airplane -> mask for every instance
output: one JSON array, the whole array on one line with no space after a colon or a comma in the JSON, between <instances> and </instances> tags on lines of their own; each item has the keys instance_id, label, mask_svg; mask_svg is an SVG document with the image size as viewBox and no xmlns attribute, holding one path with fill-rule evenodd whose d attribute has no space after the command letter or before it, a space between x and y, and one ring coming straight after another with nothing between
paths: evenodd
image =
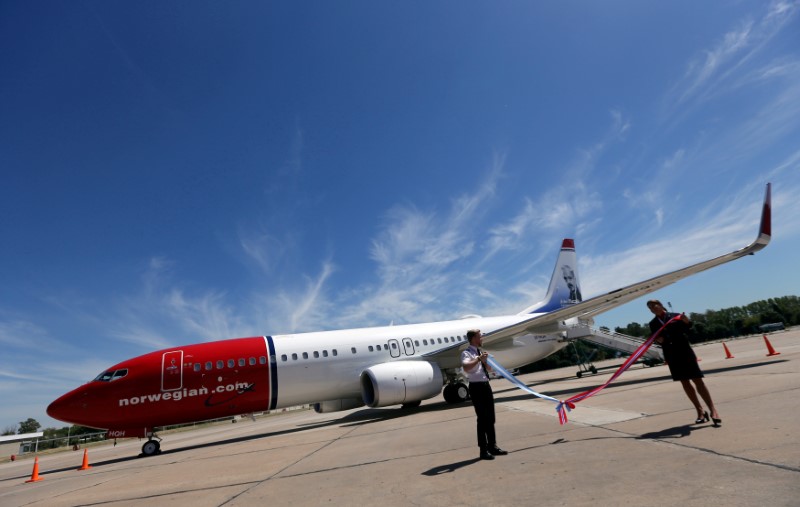
<instances>
[{"instance_id":1,"label":"airplane","mask_svg":"<svg viewBox=\"0 0 800 507\"><path fill-rule=\"evenodd\" d=\"M756 252L767 246L771 238L771 185L767 183L757 240L741 249L581 301L574 241L564 238L544 300L513 315L490 317L471 316L451 321L241 338L187 345L156 351L114 364L91 381L67 393L51 403L46 412L55 419L79 425L107 430L107 438L147 438L140 455L151 456L160 452L160 440L155 428L309 404L320 414L362 407L414 406L441 393L448 404L467 400L468 390L462 379L460 353L467 347L466 330L481 328L484 346L505 368L517 368L548 356L569 344L568 331L592 326L594 316L700 272Z\"/></svg>"}]
</instances>

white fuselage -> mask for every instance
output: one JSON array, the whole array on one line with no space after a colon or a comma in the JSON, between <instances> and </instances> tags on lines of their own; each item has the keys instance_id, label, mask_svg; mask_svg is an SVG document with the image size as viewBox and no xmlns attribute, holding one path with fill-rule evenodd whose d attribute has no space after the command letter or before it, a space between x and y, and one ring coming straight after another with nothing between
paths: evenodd
<instances>
[{"instance_id":1,"label":"white fuselage","mask_svg":"<svg viewBox=\"0 0 800 507\"><path fill-rule=\"evenodd\" d=\"M365 369L383 363L405 360L419 360L435 362L438 367L455 375L460 366L460 351L466 343L466 330L479 327L487 336L493 331L530 318L530 314L499 317L477 318L419 324L353 329L273 336L278 379L278 408L329 400L361 397L360 376ZM536 335L527 334L484 347L505 367L514 368L536 361L553 353L565 346L560 333Z\"/></svg>"}]
</instances>

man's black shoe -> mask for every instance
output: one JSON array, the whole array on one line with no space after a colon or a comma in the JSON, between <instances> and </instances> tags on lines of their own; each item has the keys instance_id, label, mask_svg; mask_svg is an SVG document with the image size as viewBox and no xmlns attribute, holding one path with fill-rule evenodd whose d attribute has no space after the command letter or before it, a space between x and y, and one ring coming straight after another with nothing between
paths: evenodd
<instances>
[{"instance_id":1,"label":"man's black shoe","mask_svg":"<svg viewBox=\"0 0 800 507\"><path fill-rule=\"evenodd\" d=\"M507 455L508 453L507 451L503 450L498 447L494 447L494 448L488 451L491 455L496 456Z\"/></svg>"},{"instance_id":2,"label":"man's black shoe","mask_svg":"<svg viewBox=\"0 0 800 507\"><path fill-rule=\"evenodd\" d=\"M487 460L493 460L495 459L493 455L486 451L481 451L480 455L480 459Z\"/></svg>"}]
</instances>

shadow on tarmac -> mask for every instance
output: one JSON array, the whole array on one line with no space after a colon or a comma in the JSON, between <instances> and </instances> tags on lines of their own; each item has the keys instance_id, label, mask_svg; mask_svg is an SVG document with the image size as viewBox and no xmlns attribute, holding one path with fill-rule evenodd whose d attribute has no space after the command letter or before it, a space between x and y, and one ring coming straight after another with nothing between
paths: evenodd
<instances>
[{"instance_id":1,"label":"shadow on tarmac","mask_svg":"<svg viewBox=\"0 0 800 507\"><path fill-rule=\"evenodd\" d=\"M693 429L690 425L683 425L665 429L658 431L643 434L636 438L644 440L646 439L653 440L672 438L679 438L688 437L691 433Z\"/></svg>"},{"instance_id":2,"label":"shadow on tarmac","mask_svg":"<svg viewBox=\"0 0 800 507\"><path fill-rule=\"evenodd\" d=\"M421 475L430 476L436 476L441 475L447 473L451 473L459 469L464 467L481 461L481 458L475 458L471 459L449 464L441 465L430 469L422 473Z\"/></svg>"}]
</instances>

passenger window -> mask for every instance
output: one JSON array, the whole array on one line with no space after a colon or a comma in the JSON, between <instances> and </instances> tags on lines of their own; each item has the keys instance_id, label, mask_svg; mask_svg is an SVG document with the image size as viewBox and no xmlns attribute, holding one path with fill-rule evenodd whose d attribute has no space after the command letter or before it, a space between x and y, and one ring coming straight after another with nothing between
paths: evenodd
<instances>
[{"instance_id":1,"label":"passenger window","mask_svg":"<svg viewBox=\"0 0 800 507\"><path fill-rule=\"evenodd\" d=\"M420 345L419 340L415 340L414 342L416 347L419 347Z\"/></svg>"},{"instance_id":2,"label":"passenger window","mask_svg":"<svg viewBox=\"0 0 800 507\"><path fill-rule=\"evenodd\" d=\"M356 349L357 348L353 347L351 349L352 354L356 354Z\"/></svg>"},{"instance_id":3,"label":"passenger window","mask_svg":"<svg viewBox=\"0 0 800 507\"><path fill-rule=\"evenodd\" d=\"M428 341L427 339L423 339L423 343L426 347L428 345Z\"/></svg>"},{"instance_id":4,"label":"passenger window","mask_svg":"<svg viewBox=\"0 0 800 507\"><path fill-rule=\"evenodd\" d=\"M194 363L193 368L195 372L197 372L201 371L201 369L202 365L199 363Z\"/></svg>"},{"instance_id":5,"label":"passenger window","mask_svg":"<svg viewBox=\"0 0 800 507\"><path fill-rule=\"evenodd\" d=\"M308 359L308 357L309 357L307 352L304 352L302 353L303 359Z\"/></svg>"},{"instance_id":6,"label":"passenger window","mask_svg":"<svg viewBox=\"0 0 800 507\"><path fill-rule=\"evenodd\" d=\"M212 362L211 361L207 361L205 365L205 370L210 371L208 370L212 370L213 366Z\"/></svg>"},{"instance_id":7,"label":"passenger window","mask_svg":"<svg viewBox=\"0 0 800 507\"><path fill-rule=\"evenodd\" d=\"M445 337L444 339L445 343L449 343L449 341L448 337Z\"/></svg>"},{"instance_id":8,"label":"passenger window","mask_svg":"<svg viewBox=\"0 0 800 507\"><path fill-rule=\"evenodd\" d=\"M229 359L227 362L228 367L230 368L234 368L235 366L235 361L233 359Z\"/></svg>"},{"instance_id":9,"label":"passenger window","mask_svg":"<svg viewBox=\"0 0 800 507\"><path fill-rule=\"evenodd\" d=\"M255 357L250 357L249 360L249 365L252 366L256 365L256 361Z\"/></svg>"},{"instance_id":10,"label":"passenger window","mask_svg":"<svg viewBox=\"0 0 800 507\"><path fill-rule=\"evenodd\" d=\"M240 367L244 367L246 364L246 362L244 358L240 358L238 362L238 363Z\"/></svg>"},{"instance_id":11,"label":"passenger window","mask_svg":"<svg viewBox=\"0 0 800 507\"><path fill-rule=\"evenodd\" d=\"M328 357L328 352L327 350L323 350L323 357Z\"/></svg>"},{"instance_id":12,"label":"passenger window","mask_svg":"<svg viewBox=\"0 0 800 507\"><path fill-rule=\"evenodd\" d=\"M337 357L338 353L337 349L332 349L332 355Z\"/></svg>"},{"instance_id":13,"label":"passenger window","mask_svg":"<svg viewBox=\"0 0 800 507\"><path fill-rule=\"evenodd\" d=\"M369 352L373 352L374 350L374 348L371 344L368 348Z\"/></svg>"},{"instance_id":14,"label":"passenger window","mask_svg":"<svg viewBox=\"0 0 800 507\"><path fill-rule=\"evenodd\" d=\"M319 353L318 351L314 351L313 354L314 358L319 358L320 356L319 357Z\"/></svg>"},{"instance_id":15,"label":"passenger window","mask_svg":"<svg viewBox=\"0 0 800 507\"><path fill-rule=\"evenodd\" d=\"M288 358L286 354L284 354L281 356L281 360L285 362L286 360L287 362Z\"/></svg>"},{"instance_id":16,"label":"passenger window","mask_svg":"<svg viewBox=\"0 0 800 507\"><path fill-rule=\"evenodd\" d=\"M267 359L266 356L260 356L259 359L259 364L263 365L267 363Z\"/></svg>"},{"instance_id":17,"label":"passenger window","mask_svg":"<svg viewBox=\"0 0 800 507\"><path fill-rule=\"evenodd\" d=\"M377 345L377 350L380 351L381 349L381 345Z\"/></svg>"},{"instance_id":18,"label":"passenger window","mask_svg":"<svg viewBox=\"0 0 800 507\"><path fill-rule=\"evenodd\" d=\"M295 360L299 359L298 358L298 355L295 353L292 354L292 359Z\"/></svg>"},{"instance_id":19,"label":"passenger window","mask_svg":"<svg viewBox=\"0 0 800 507\"><path fill-rule=\"evenodd\" d=\"M441 344L442 344L442 338L438 338L438 343Z\"/></svg>"},{"instance_id":20,"label":"passenger window","mask_svg":"<svg viewBox=\"0 0 800 507\"><path fill-rule=\"evenodd\" d=\"M224 361L220 360L218 360L216 364L217 369L223 369L224 367Z\"/></svg>"},{"instance_id":21,"label":"passenger window","mask_svg":"<svg viewBox=\"0 0 800 507\"><path fill-rule=\"evenodd\" d=\"M397 348L397 344L393 342L391 345L392 348L395 349Z\"/></svg>"}]
</instances>

